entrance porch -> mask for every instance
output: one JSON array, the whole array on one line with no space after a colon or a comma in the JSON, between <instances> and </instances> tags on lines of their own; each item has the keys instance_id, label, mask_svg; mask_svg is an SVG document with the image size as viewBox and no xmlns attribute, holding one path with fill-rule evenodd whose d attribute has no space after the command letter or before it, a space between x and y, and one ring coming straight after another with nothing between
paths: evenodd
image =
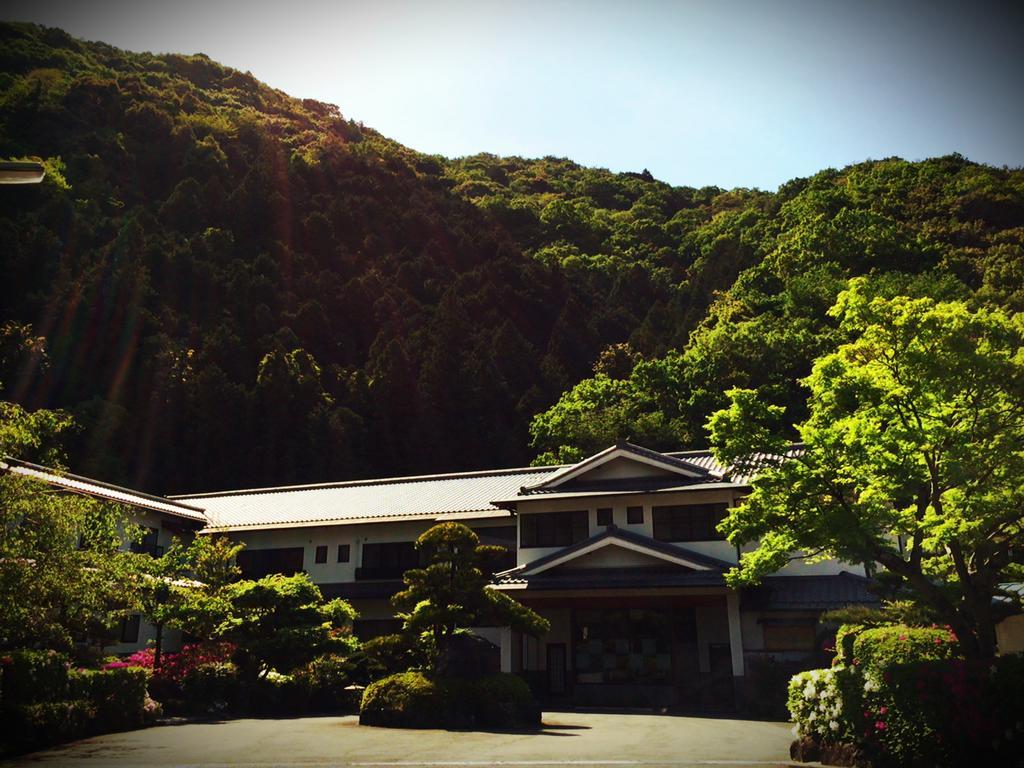
<instances>
[{"instance_id":1,"label":"entrance porch","mask_svg":"<svg viewBox=\"0 0 1024 768\"><path fill-rule=\"evenodd\" d=\"M668 709L684 712L724 712L737 710L744 675L738 596L722 587L649 590L591 590L539 595L517 594L517 599L551 621L551 631L541 639L529 638L504 629L501 645L502 670L523 675L538 697L552 705L600 707Z\"/></svg>"}]
</instances>

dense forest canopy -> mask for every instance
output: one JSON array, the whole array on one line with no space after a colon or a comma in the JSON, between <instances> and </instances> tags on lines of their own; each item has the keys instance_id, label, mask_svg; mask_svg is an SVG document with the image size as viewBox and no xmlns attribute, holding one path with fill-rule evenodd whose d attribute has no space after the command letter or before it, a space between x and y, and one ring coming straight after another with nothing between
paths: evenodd
<instances>
[{"instance_id":1,"label":"dense forest canopy","mask_svg":"<svg viewBox=\"0 0 1024 768\"><path fill-rule=\"evenodd\" d=\"M204 56L132 54L34 25L0 24L0 157L43 156L50 171L43 186L0 188L0 375L5 397L28 406L68 409L82 427L70 446L69 464L81 472L158 491L186 491L488 467L571 458L625 436L661 449L705 444L704 423L730 386L756 387L800 416L799 379L815 357L841 341L827 310L849 277L869 276L876 291L937 294L1024 311L1024 172L978 165L956 155L914 163L890 158L791 181L776 192L674 187L643 173L613 173L550 157L534 160L483 155L451 160L405 148L320 102L295 99Z\"/></svg>"}]
</instances>

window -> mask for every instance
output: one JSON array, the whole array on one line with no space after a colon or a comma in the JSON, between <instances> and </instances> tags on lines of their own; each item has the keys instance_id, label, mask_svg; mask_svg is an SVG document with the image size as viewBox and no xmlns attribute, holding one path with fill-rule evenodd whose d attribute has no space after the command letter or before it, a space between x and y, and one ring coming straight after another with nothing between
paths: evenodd
<instances>
[{"instance_id":1,"label":"window","mask_svg":"<svg viewBox=\"0 0 1024 768\"><path fill-rule=\"evenodd\" d=\"M407 569L420 567L419 554L413 541L407 542L375 543L364 544L362 548L362 566L356 569L356 579L400 579Z\"/></svg>"},{"instance_id":2,"label":"window","mask_svg":"<svg viewBox=\"0 0 1024 768\"><path fill-rule=\"evenodd\" d=\"M133 615L122 619L120 638L120 642L125 643L137 643L140 629L140 615Z\"/></svg>"},{"instance_id":3,"label":"window","mask_svg":"<svg viewBox=\"0 0 1024 768\"><path fill-rule=\"evenodd\" d=\"M526 514L520 515L520 543L523 548L567 546L585 539L589 536L589 512L585 510L574 511Z\"/></svg>"},{"instance_id":4,"label":"window","mask_svg":"<svg viewBox=\"0 0 1024 768\"><path fill-rule=\"evenodd\" d=\"M642 524L644 521L644 508L641 506L631 506L627 508L627 524Z\"/></svg>"},{"instance_id":5,"label":"window","mask_svg":"<svg viewBox=\"0 0 1024 768\"><path fill-rule=\"evenodd\" d=\"M727 514L728 505L724 503L710 504L678 505L652 507L653 536L656 540L673 542L684 541L701 541L724 540L724 536L717 531L716 527Z\"/></svg>"},{"instance_id":6,"label":"window","mask_svg":"<svg viewBox=\"0 0 1024 768\"><path fill-rule=\"evenodd\" d=\"M163 553L163 548L157 545L159 530L154 527L143 527L144 534L142 539L131 543L130 550L136 553L145 553L155 557L160 557Z\"/></svg>"},{"instance_id":7,"label":"window","mask_svg":"<svg viewBox=\"0 0 1024 768\"><path fill-rule=\"evenodd\" d=\"M244 550L237 555L236 562L241 570L243 579L258 579L271 574L293 575L303 570L303 563L304 551L302 547L280 548L256 550Z\"/></svg>"},{"instance_id":8,"label":"window","mask_svg":"<svg viewBox=\"0 0 1024 768\"><path fill-rule=\"evenodd\" d=\"M613 525L613 512L612 508L597 508L597 525L606 527Z\"/></svg>"},{"instance_id":9,"label":"window","mask_svg":"<svg viewBox=\"0 0 1024 768\"><path fill-rule=\"evenodd\" d=\"M327 545L320 545L315 548L315 563L320 564L325 564L327 561L328 548Z\"/></svg>"},{"instance_id":10,"label":"window","mask_svg":"<svg viewBox=\"0 0 1024 768\"><path fill-rule=\"evenodd\" d=\"M337 550L337 563L348 563L350 560L350 544L339 544Z\"/></svg>"}]
</instances>

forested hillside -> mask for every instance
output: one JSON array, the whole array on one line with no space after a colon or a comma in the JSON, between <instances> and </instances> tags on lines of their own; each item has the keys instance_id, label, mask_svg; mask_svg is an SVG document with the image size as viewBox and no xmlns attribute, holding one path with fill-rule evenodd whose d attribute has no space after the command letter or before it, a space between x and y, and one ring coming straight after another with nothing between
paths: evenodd
<instances>
[{"instance_id":1,"label":"forested hillside","mask_svg":"<svg viewBox=\"0 0 1024 768\"><path fill-rule=\"evenodd\" d=\"M68 456L77 471L158 491L187 491L528 463L538 452L567 458L623 435L663 448L705 443L702 422L732 384L760 385L783 402L798 402L796 379L835 338L826 311L846 276L876 274L880 290L942 291L1024 310L1024 173L980 166L959 158L868 163L791 182L776 192L671 187L645 172L616 174L554 158L531 160L484 155L454 160L416 153L341 115L335 106L295 99L202 56L134 54L31 25L0 25L0 157L46 157L50 172L43 186L0 189L1 380L5 397L32 407L66 407L82 425Z\"/></svg>"}]
</instances>

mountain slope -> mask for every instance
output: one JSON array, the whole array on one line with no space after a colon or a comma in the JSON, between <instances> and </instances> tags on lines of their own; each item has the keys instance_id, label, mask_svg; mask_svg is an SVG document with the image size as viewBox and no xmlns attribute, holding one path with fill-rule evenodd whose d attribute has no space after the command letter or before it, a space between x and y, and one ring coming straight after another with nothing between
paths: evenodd
<instances>
[{"instance_id":1,"label":"mountain slope","mask_svg":"<svg viewBox=\"0 0 1024 768\"><path fill-rule=\"evenodd\" d=\"M0 24L0 156L42 155L52 170L40 188L0 188L0 320L9 321L0 340L0 377L6 396L30 406L70 408L82 426L69 460L79 471L157 491L184 491L520 464L536 451L569 455L618 435L666 446L704 442L700 425L727 385L755 381L794 401L795 379L828 336L824 311L845 276L871 273L940 290L966 291L981 301L1021 304L1022 173L979 166L955 157L917 163L889 159L785 184L778 192L671 187L644 173L615 174L552 157L533 160L482 155L454 160L416 153L314 101L295 99L202 56L137 54L74 39L57 29ZM45 337L47 356L4 353L34 334Z\"/></svg>"}]
</instances>

